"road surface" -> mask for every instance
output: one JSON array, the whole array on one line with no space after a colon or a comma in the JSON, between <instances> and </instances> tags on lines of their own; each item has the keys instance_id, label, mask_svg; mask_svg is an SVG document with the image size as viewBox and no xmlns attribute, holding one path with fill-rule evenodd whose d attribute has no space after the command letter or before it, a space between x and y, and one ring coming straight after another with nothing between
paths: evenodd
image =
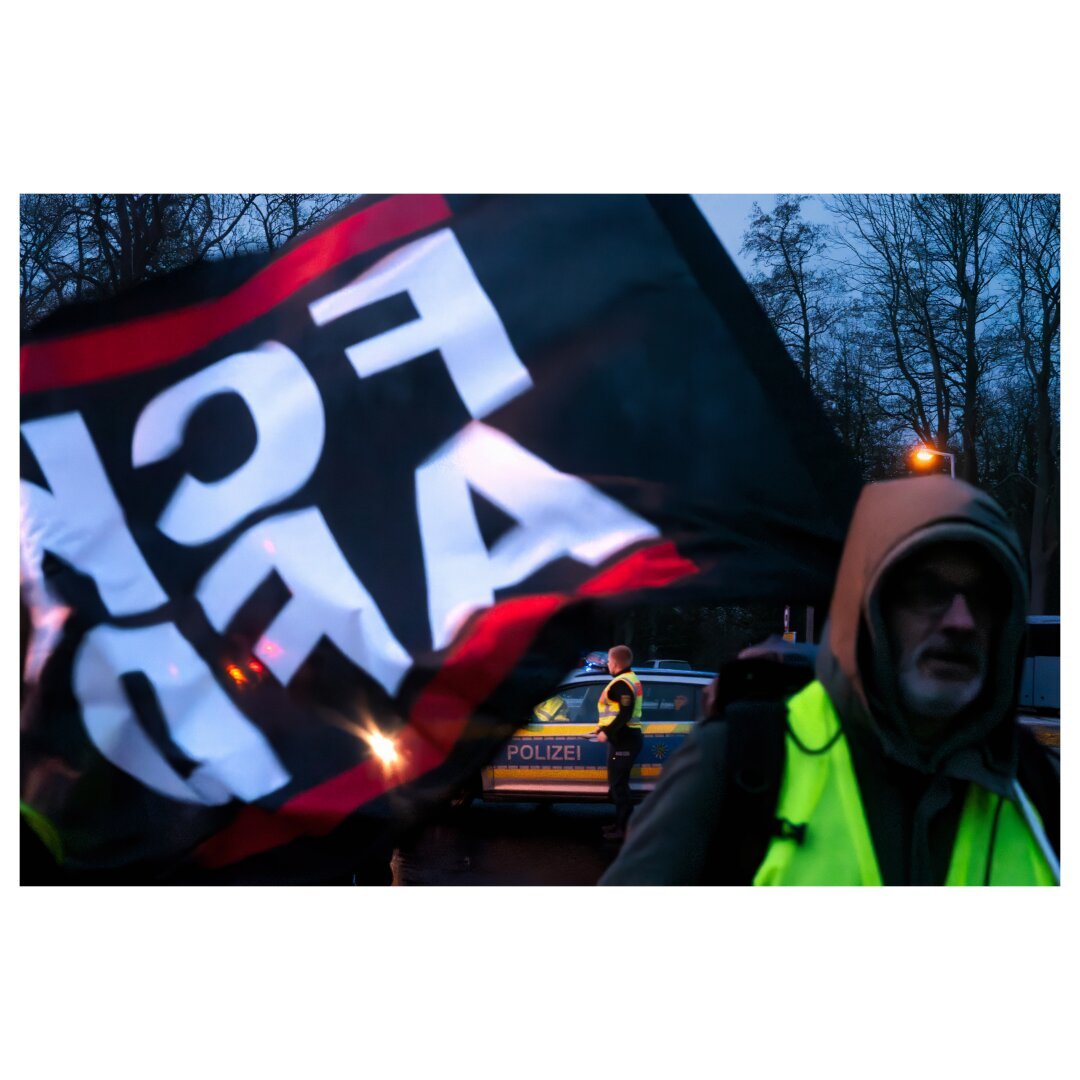
<instances>
[{"instance_id":1,"label":"road surface","mask_svg":"<svg viewBox=\"0 0 1080 1080\"><path fill-rule=\"evenodd\" d=\"M467 808L446 812L438 821L426 825L396 849L392 863L394 885L593 885L617 854L618 846L601 838L601 829L613 819L613 808L605 804L476 803Z\"/></svg>"}]
</instances>

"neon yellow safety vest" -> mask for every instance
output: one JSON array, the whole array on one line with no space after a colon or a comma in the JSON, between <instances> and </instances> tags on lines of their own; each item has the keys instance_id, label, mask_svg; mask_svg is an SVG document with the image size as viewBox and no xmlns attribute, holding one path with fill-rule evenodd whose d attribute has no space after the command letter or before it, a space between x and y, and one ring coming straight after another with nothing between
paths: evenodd
<instances>
[{"instance_id":1,"label":"neon yellow safety vest","mask_svg":"<svg viewBox=\"0 0 1080 1080\"><path fill-rule=\"evenodd\" d=\"M642 715L643 691L641 681L633 671L627 670L614 678L606 685L600 696L598 703L598 726L602 728L607 727L619 713L619 706L617 702L610 701L608 697L609 692L616 682L621 681L627 682L632 686L635 696L632 717L626 726L640 730L642 726L640 722Z\"/></svg>"},{"instance_id":2,"label":"neon yellow safety vest","mask_svg":"<svg viewBox=\"0 0 1080 1080\"><path fill-rule=\"evenodd\" d=\"M814 681L789 700L785 767L775 815L801 830L801 842L794 835L774 837L753 881L755 885L882 885L882 881L846 740L840 733L839 719L822 683ZM945 885L982 885L987 881L993 885L1053 885L1055 875L1017 804L971 783L960 818Z\"/></svg>"},{"instance_id":3,"label":"neon yellow safety vest","mask_svg":"<svg viewBox=\"0 0 1080 1080\"><path fill-rule=\"evenodd\" d=\"M565 701L561 696L556 695L542 702L533 708L533 721L550 722L560 719L565 722L569 722Z\"/></svg>"}]
</instances>

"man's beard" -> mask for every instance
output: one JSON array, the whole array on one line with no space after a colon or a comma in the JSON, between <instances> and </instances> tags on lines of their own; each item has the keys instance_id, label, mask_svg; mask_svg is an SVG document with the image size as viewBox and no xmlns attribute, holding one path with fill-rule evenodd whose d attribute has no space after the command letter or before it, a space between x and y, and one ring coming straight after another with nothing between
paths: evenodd
<instances>
[{"instance_id":1,"label":"man's beard","mask_svg":"<svg viewBox=\"0 0 1080 1080\"><path fill-rule=\"evenodd\" d=\"M978 649L964 645L953 645L936 639L922 644L906 657L901 657L898 678L901 699L905 710L909 715L931 721L943 721L951 719L971 704L979 695L985 682L986 667L985 656ZM966 659L975 669L970 678L948 678L926 674L920 670L920 663L928 653L945 653Z\"/></svg>"}]
</instances>

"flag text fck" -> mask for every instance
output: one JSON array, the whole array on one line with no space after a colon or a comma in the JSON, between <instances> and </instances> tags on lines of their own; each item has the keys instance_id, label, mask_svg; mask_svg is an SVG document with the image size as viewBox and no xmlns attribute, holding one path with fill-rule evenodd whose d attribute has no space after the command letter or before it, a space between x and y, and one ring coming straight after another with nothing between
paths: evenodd
<instances>
[{"instance_id":1,"label":"flag text fck","mask_svg":"<svg viewBox=\"0 0 1080 1080\"><path fill-rule=\"evenodd\" d=\"M630 545L658 535L657 529L580 478L557 470L483 419L534 384L452 230L444 229L398 248L351 283L310 303L307 314L318 328L387 298L407 293L418 317L344 349L357 378L363 380L437 351L471 420L414 470L415 502L425 581L431 650L447 648L467 617L554 560L567 557L594 567ZM255 644L254 654L286 686L323 638L394 695L414 660L393 631L394 613L381 611L316 505L273 514L274 508L303 490L327 452L325 411L320 391L300 355L279 341L267 341L250 350L228 355L157 394L142 409L130 438L132 466L139 468L166 460L183 447L188 420L201 404L220 394L240 397L257 431L255 449L235 471L214 483L183 475L154 526L175 543L194 548L242 530L196 584L195 597L220 635L271 573L276 573L291 595ZM135 627L102 622L84 635L73 663L73 687L90 740L107 759L155 791L180 801L210 805L259 799L289 783L289 772L258 727L241 710L225 680L165 615ZM106 611L115 621L165 610L170 598L141 551L81 412L74 411L25 422L21 430L48 487L23 480L23 580L35 623L27 677L35 678L62 626L64 607L45 582L41 567L47 551L93 579ZM134 672L150 681L172 740L198 767L181 777L140 728L121 680ZM516 522L490 549L483 541L470 492L479 492ZM357 508L357 513L379 514L375 506Z\"/></svg>"}]
</instances>

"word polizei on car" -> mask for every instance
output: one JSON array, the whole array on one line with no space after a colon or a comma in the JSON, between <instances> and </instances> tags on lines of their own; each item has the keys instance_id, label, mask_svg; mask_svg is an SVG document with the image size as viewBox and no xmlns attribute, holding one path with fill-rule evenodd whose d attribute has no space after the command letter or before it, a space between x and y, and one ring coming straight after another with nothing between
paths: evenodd
<instances>
[{"instance_id":1,"label":"word polizei on car","mask_svg":"<svg viewBox=\"0 0 1080 1080\"><path fill-rule=\"evenodd\" d=\"M479 786L468 792L465 798L479 796L486 800L542 800L559 801L602 800L607 798L606 745L596 740L599 695L612 677L606 672L586 668L572 674L547 700L537 705L528 724L516 732L481 773ZM702 715L702 695L716 673L691 669L683 660L675 667L634 666L643 688L642 711L643 747L631 774L631 788L639 798L655 786L664 765L689 732L693 723Z\"/></svg>"}]
</instances>

